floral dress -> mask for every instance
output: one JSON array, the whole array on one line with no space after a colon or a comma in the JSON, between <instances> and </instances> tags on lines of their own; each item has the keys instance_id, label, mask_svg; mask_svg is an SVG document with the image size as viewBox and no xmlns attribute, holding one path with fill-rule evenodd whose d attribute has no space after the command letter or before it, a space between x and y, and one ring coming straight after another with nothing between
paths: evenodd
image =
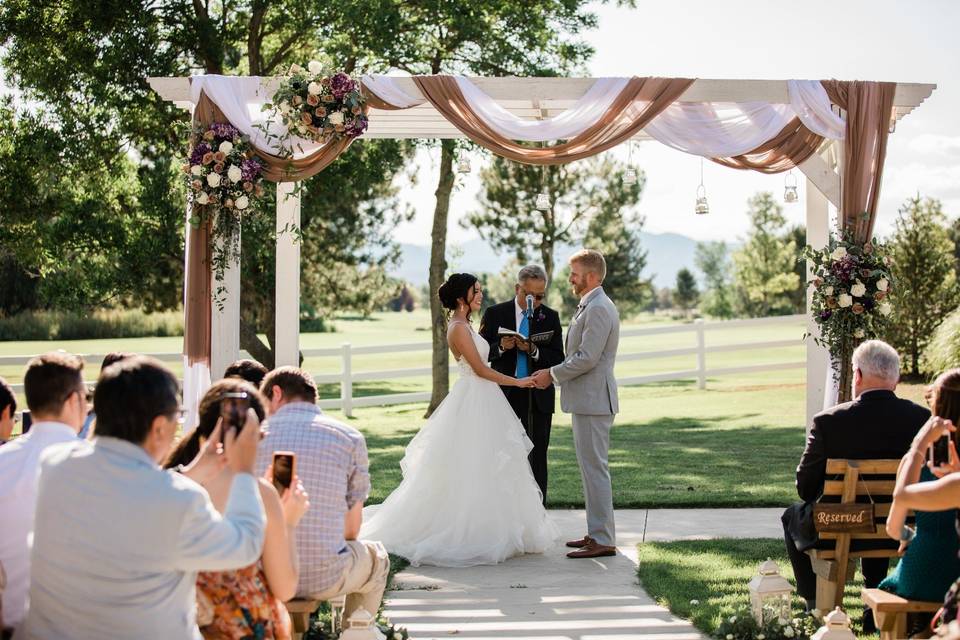
<instances>
[{"instance_id":1,"label":"floral dress","mask_svg":"<svg viewBox=\"0 0 960 640\"><path fill-rule=\"evenodd\" d=\"M266 579L260 563L239 570L222 572L200 572L197 579L198 621L203 638L209 640L289 640L291 636L291 622L285 607L269 590Z\"/></svg>"}]
</instances>

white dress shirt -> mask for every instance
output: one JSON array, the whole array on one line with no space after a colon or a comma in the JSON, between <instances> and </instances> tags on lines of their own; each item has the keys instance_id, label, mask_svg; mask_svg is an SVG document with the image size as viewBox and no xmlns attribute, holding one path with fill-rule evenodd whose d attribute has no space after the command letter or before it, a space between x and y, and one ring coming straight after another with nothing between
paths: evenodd
<instances>
[{"instance_id":1,"label":"white dress shirt","mask_svg":"<svg viewBox=\"0 0 960 640\"><path fill-rule=\"evenodd\" d=\"M36 512L29 611L17 638L36 638L200 640L196 619L196 572L203 570L215 571L239 569L255 563L262 553L266 520L256 478L249 474L236 474L223 515L216 511L203 487L175 472L162 470L143 448L125 440L100 436L91 443L82 441L52 447L42 458Z\"/></svg>"},{"instance_id":2,"label":"white dress shirt","mask_svg":"<svg viewBox=\"0 0 960 640\"><path fill-rule=\"evenodd\" d=\"M77 441L77 432L68 425L56 422L37 422L27 434L0 447L0 535L0 559L7 576L7 586L3 593L2 607L4 626L17 627L25 616L30 573L29 542L32 533L37 495L37 479L40 469L40 457L44 450L54 444Z\"/></svg>"}]
</instances>

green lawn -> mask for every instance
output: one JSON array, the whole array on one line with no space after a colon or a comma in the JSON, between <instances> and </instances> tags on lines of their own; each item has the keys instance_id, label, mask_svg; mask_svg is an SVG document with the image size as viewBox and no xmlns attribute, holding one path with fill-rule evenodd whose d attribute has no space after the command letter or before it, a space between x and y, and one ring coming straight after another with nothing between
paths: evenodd
<instances>
[{"instance_id":1,"label":"green lawn","mask_svg":"<svg viewBox=\"0 0 960 640\"><path fill-rule=\"evenodd\" d=\"M780 565L782 575L792 582L794 576L781 539L719 539L699 541L680 541L664 543L645 543L638 546L639 556L638 575L641 586L651 597L680 617L691 620L696 627L709 634L713 633L720 621L732 615L743 606L749 605L748 582L756 574L759 564L771 557ZM858 575L854 582L845 588L844 609L851 618L851 628L857 636L861 636L862 603L859 595L862 587L862 578ZM792 603L794 615L798 615L804 606L801 599L795 596Z\"/></svg>"}]
</instances>

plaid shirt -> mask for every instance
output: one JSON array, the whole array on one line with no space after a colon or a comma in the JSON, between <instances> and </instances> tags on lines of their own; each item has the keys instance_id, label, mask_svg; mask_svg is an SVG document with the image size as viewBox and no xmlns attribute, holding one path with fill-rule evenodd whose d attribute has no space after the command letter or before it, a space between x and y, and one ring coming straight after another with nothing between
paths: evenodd
<instances>
[{"instance_id":1,"label":"plaid shirt","mask_svg":"<svg viewBox=\"0 0 960 640\"><path fill-rule=\"evenodd\" d=\"M308 596L318 594L330 588L342 577L349 555L344 537L345 515L352 506L368 497L370 486L367 449L364 437L356 429L325 416L317 406L306 402L292 402L282 407L265 422L269 433L259 446L257 465L258 473L262 475L271 461L274 451L293 451L296 455L296 472L308 493L311 506L299 524L296 534L300 566L298 596Z\"/></svg>"}]
</instances>

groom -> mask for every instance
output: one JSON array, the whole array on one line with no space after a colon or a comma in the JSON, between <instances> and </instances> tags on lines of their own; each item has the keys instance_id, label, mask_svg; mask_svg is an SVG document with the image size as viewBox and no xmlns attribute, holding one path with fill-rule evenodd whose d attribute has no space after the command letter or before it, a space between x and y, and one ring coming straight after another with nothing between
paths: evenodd
<instances>
[{"instance_id":1,"label":"groom","mask_svg":"<svg viewBox=\"0 0 960 640\"><path fill-rule=\"evenodd\" d=\"M584 248L570 258L570 281L574 294L581 298L568 330L566 345L567 357L563 363L535 373L534 378L539 389L554 384L561 387L561 409L572 414L574 441L585 495L588 533L583 539L567 542L567 546L578 549L567 554L571 558L592 558L616 555L615 530L611 481L608 466L609 433L619 408L614 366L619 337L619 316L616 308L601 287L606 274L606 265L602 253Z\"/></svg>"},{"instance_id":2,"label":"groom","mask_svg":"<svg viewBox=\"0 0 960 640\"><path fill-rule=\"evenodd\" d=\"M558 313L543 304L547 286L547 276L543 268L537 265L528 265L519 271L515 288L515 297L505 302L489 307L484 313L480 327L480 335L491 345L489 358L491 367L505 375L523 377L563 362L562 330ZM555 406L555 391L552 387L545 389L523 389L515 387L502 387L505 396L524 427L534 446L528 457L534 477L540 489L544 505L547 497L547 451ZM531 338L529 342L497 334L500 328L516 331ZM532 303L528 311L528 297Z\"/></svg>"}]
</instances>

